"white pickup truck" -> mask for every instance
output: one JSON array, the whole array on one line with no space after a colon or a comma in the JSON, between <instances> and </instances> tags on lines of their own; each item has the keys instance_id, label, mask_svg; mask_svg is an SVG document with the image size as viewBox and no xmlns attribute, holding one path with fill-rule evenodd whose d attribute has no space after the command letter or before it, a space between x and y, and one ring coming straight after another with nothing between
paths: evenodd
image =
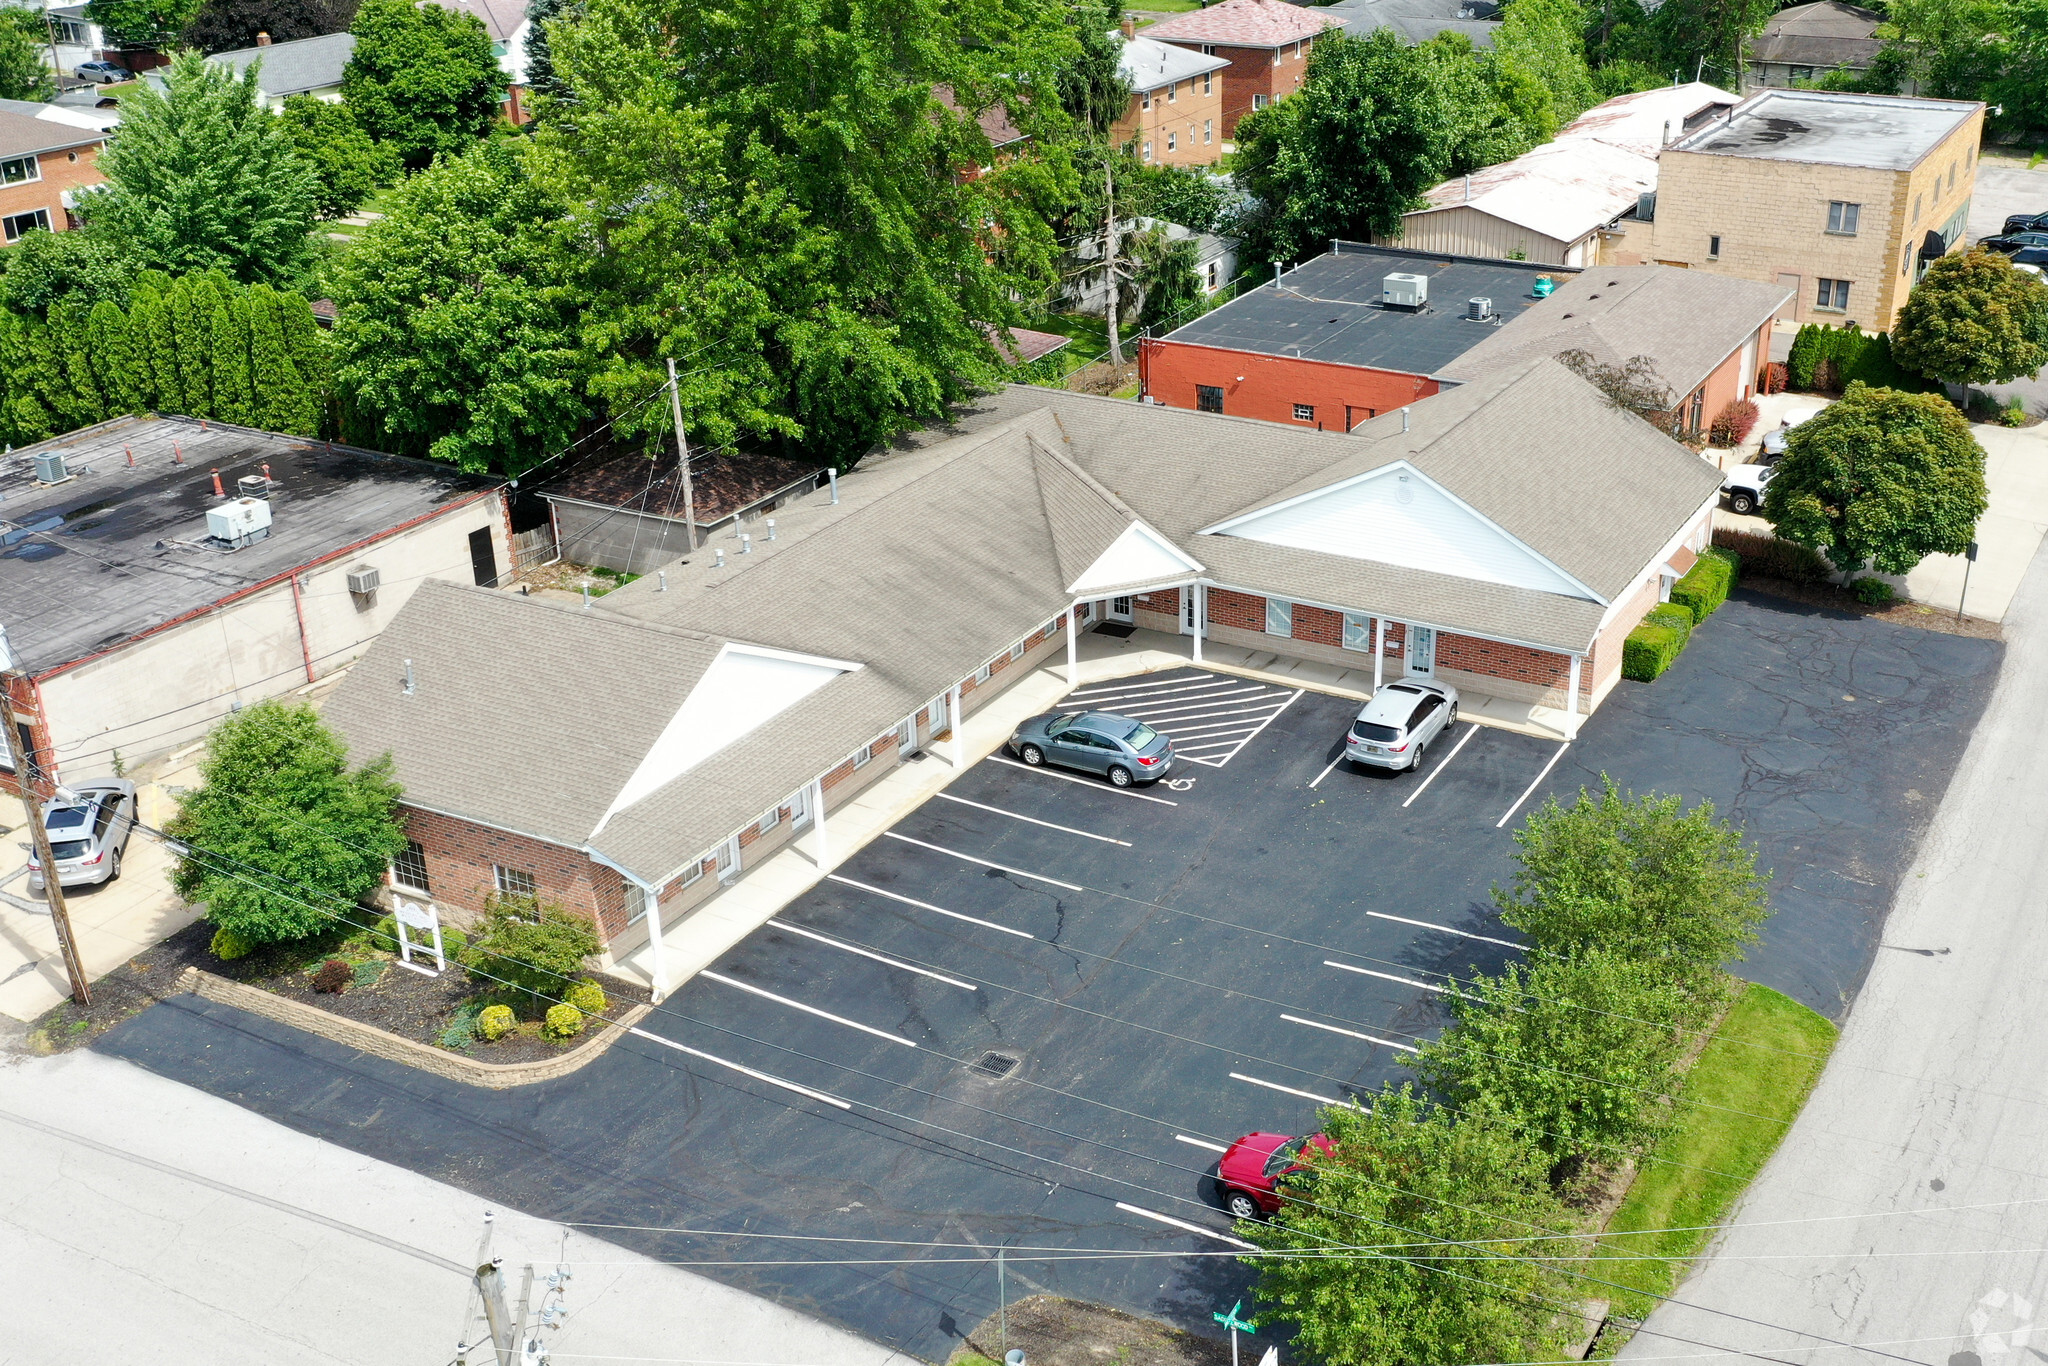
<instances>
[{"instance_id":1,"label":"white pickup truck","mask_svg":"<svg viewBox=\"0 0 2048 1366\"><path fill-rule=\"evenodd\" d=\"M1741 515L1748 515L1759 512L1762 508L1765 489L1774 475L1778 456L1767 452L1759 457L1759 463L1734 466L1725 472L1721 492L1728 498L1731 511Z\"/></svg>"}]
</instances>

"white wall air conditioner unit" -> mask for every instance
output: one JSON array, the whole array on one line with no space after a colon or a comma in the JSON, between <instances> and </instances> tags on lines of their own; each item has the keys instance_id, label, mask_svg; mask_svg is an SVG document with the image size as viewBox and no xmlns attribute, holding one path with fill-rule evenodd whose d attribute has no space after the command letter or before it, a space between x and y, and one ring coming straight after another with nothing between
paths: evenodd
<instances>
[{"instance_id":1,"label":"white wall air conditioner unit","mask_svg":"<svg viewBox=\"0 0 2048 1366\"><path fill-rule=\"evenodd\" d=\"M1391 273L1383 278L1383 303L1388 306L1412 310L1419 310L1426 305L1428 296L1428 276L1403 273Z\"/></svg>"},{"instance_id":2,"label":"white wall air conditioner unit","mask_svg":"<svg viewBox=\"0 0 2048 1366\"><path fill-rule=\"evenodd\" d=\"M347 591L353 594L367 594L375 592L381 584L381 574L377 568L367 565L358 565L350 569L346 575Z\"/></svg>"},{"instance_id":3,"label":"white wall air conditioner unit","mask_svg":"<svg viewBox=\"0 0 2048 1366\"><path fill-rule=\"evenodd\" d=\"M70 477L63 454L55 452L35 454L34 463L37 481L46 484L54 484L63 482Z\"/></svg>"},{"instance_id":4,"label":"white wall air conditioner unit","mask_svg":"<svg viewBox=\"0 0 2048 1366\"><path fill-rule=\"evenodd\" d=\"M246 497L236 499L209 509L206 513L208 536L237 549L262 539L268 535L272 520L270 503L263 499Z\"/></svg>"},{"instance_id":5,"label":"white wall air conditioner unit","mask_svg":"<svg viewBox=\"0 0 2048 1366\"><path fill-rule=\"evenodd\" d=\"M1486 297L1473 297L1468 300L1468 319L1484 321L1491 318L1493 312L1491 299Z\"/></svg>"}]
</instances>

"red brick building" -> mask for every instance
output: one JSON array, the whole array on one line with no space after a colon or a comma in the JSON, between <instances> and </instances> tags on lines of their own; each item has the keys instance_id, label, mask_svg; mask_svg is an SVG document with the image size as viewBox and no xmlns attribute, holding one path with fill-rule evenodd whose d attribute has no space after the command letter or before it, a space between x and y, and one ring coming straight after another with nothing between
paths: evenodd
<instances>
[{"instance_id":1,"label":"red brick building","mask_svg":"<svg viewBox=\"0 0 2048 1366\"><path fill-rule=\"evenodd\" d=\"M1221 73L1221 137L1234 137L1238 122L1247 114L1293 94L1305 80L1309 54L1317 36L1346 21L1284 0L1224 0L1201 10L1175 15L1145 28L1144 38L1185 47L1229 62Z\"/></svg>"},{"instance_id":2,"label":"red brick building","mask_svg":"<svg viewBox=\"0 0 2048 1366\"><path fill-rule=\"evenodd\" d=\"M38 229L65 231L76 222L71 212L75 190L105 182L95 163L109 134L95 129L12 112L0 112L0 244L13 245L24 233Z\"/></svg>"}]
</instances>

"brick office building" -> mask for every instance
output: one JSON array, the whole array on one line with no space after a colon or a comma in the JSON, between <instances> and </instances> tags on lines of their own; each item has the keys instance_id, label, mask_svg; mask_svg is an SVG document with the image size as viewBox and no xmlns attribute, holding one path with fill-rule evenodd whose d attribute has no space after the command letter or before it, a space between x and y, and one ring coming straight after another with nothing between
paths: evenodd
<instances>
[{"instance_id":1,"label":"brick office building","mask_svg":"<svg viewBox=\"0 0 2048 1366\"><path fill-rule=\"evenodd\" d=\"M74 192L104 182L96 160L109 135L100 129L12 112L0 112L0 240L12 245L26 232L38 229L64 231L73 225Z\"/></svg>"},{"instance_id":2,"label":"brick office building","mask_svg":"<svg viewBox=\"0 0 2048 1366\"><path fill-rule=\"evenodd\" d=\"M1284 0L1225 0L1203 9L1176 15L1148 26L1144 38L1183 47L1201 54L1225 59L1228 65L1221 70L1221 138L1233 138L1238 122L1247 114L1293 94L1304 82L1308 57L1317 35L1342 25L1343 20Z\"/></svg>"},{"instance_id":3,"label":"brick office building","mask_svg":"<svg viewBox=\"0 0 2048 1366\"><path fill-rule=\"evenodd\" d=\"M1124 621L1208 639L1431 678L1558 712L1571 731L1618 677L1620 640L1705 543L1720 479L1701 462L1549 359L1517 365L1368 422L1349 435L1013 385L782 510L775 542L719 539L585 608L440 583L426 586L329 703L326 714L357 754L393 753L413 842L395 878L451 907L475 907L493 891L548 896L595 919L613 956L639 949L807 827L829 844L829 811L1099 621ZM646 955L659 993L672 985L657 949Z\"/></svg>"}]
</instances>

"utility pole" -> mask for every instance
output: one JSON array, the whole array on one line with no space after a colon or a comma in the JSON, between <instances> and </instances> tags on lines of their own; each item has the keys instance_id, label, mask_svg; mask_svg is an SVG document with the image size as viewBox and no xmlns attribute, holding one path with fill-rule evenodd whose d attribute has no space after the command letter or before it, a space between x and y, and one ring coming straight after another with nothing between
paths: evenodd
<instances>
[{"instance_id":1,"label":"utility pole","mask_svg":"<svg viewBox=\"0 0 2048 1366\"><path fill-rule=\"evenodd\" d=\"M36 781L42 770L21 740L21 731L16 722L10 694L11 674L0 673L0 723L9 749L17 752L15 774L28 824L34 852L44 876L45 894L71 985L73 999L81 1006L91 1006L90 985L77 949L45 824ZM0 634L0 668L12 663L4 642L4 634Z\"/></svg>"},{"instance_id":2,"label":"utility pole","mask_svg":"<svg viewBox=\"0 0 2048 1366\"><path fill-rule=\"evenodd\" d=\"M675 360L669 357L667 364L682 484L687 544L691 550L696 549L693 492L686 438L681 412L678 379Z\"/></svg>"},{"instance_id":3,"label":"utility pole","mask_svg":"<svg viewBox=\"0 0 2048 1366\"><path fill-rule=\"evenodd\" d=\"M1104 154L1105 206L1104 257L1107 298L1106 318L1109 360L1113 367L1122 367L1123 357L1119 333L1118 294L1119 243L1113 193L1114 154Z\"/></svg>"}]
</instances>

